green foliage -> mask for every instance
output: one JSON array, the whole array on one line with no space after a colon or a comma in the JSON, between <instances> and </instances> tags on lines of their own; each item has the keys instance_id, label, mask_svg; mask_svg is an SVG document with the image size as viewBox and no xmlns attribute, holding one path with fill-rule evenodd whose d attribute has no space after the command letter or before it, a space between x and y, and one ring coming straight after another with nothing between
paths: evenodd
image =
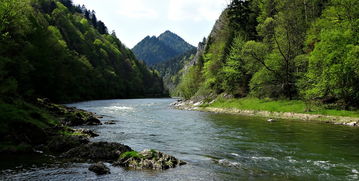
<instances>
[{"instance_id":1,"label":"green foliage","mask_svg":"<svg viewBox=\"0 0 359 181\"><path fill-rule=\"evenodd\" d=\"M182 76L181 82L176 89L179 90L180 94L180 96L186 98L184 99L188 99L192 97L197 92L199 87L201 86L202 76L199 69L201 67L196 66L192 66L194 67L189 68L188 72Z\"/></svg>"},{"instance_id":2,"label":"green foliage","mask_svg":"<svg viewBox=\"0 0 359 181\"><path fill-rule=\"evenodd\" d=\"M161 78L136 59L129 49L124 46L114 34L109 35L104 24L96 19L95 13L88 10L84 7L74 6L70 0L53 0L47 1L41 0L23 1L1 0L0 7L0 61L0 96L47 97L56 102L65 102L89 99L118 98L146 96L160 96L164 91Z\"/></svg>"},{"instance_id":3,"label":"green foliage","mask_svg":"<svg viewBox=\"0 0 359 181\"><path fill-rule=\"evenodd\" d=\"M309 84L304 84L304 90L303 90L306 100L312 100L319 99L326 100L331 99L331 103L336 103L341 107L346 109L350 106L358 106L359 96L359 88L358 84L359 78L358 70L359 58L359 40L357 23L359 18L359 12L357 11L359 7L359 3L350 1L332 1L332 5L325 10L322 17L317 21L312 30L311 35L309 35L307 42L318 41L314 46L314 50L310 53L308 71L303 81L309 82ZM317 32L316 29L320 30L320 34L313 34Z\"/></svg>"},{"instance_id":4,"label":"green foliage","mask_svg":"<svg viewBox=\"0 0 359 181\"><path fill-rule=\"evenodd\" d=\"M242 50L243 46L245 42L240 35L236 37L231 48L230 53L227 58L226 63L222 68L221 72L223 72L223 80L222 85L224 90L229 93L233 95L241 96L242 97L247 95L248 91L248 81L249 83L248 76L248 71L245 66L245 60L243 59Z\"/></svg>"},{"instance_id":5,"label":"green foliage","mask_svg":"<svg viewBox=\"0 0 359 181\"><path fill-rule=\"evenodd\" d=\"M279 0L252 0L244 1L234 0L222 14L213 29L205 46L205 51L200 54L204 57L203 65L196 65L198 70L202 71L203 78L201 82L193 78L194 72L189 71L180 84L185 85L183 89L187 98L194 95L202 97L209 93L219 94L224 93L239 97L250 95L260 98L300 99L305 100L308 109L319 102L329 107L348 109L359 107L359 77L358 72L359 58L359 2L347 0L293 0L289 1ZM199 85L196 89L192 88Z\"/></svg>"}]
</instances>

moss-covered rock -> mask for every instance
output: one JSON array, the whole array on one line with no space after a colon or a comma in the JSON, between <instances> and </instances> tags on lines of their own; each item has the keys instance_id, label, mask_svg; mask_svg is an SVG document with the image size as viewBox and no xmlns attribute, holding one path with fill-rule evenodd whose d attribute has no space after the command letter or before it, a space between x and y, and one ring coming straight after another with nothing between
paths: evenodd
<instances>
[{"instance_id":1,"label":"moss-covered rock","mask_svg":"<svg viewBox=\"0 0 359 181\"><path fill-rule=\"evenodd\" d=\"M90 143L83 145L79 146L68 151L62 154L61 156L65 158L69 158L78 161L107 161L112 162L117 160L121 154L126 152L133 151L131 148L125 145L119 143L99 142L92 142L94 143Z\"/></svg>"},{"instance_id":2,"label":"moss-covered rock","mask_svg":"<svg viewBox=\"0 0 359 181\"><path fill-rule=\"evenodd\" d=\"M57 104L55 104L51 102L47 99L42 99L38 98L36 103L37 105L46 109L58 117L59 117L61 123L66 126L70 126L89 125L101 125L101 120L97 119L95 114L84 110L73 108L75 107L68 107L63 105Z\"/></svg>"},{"instance_id":3,"label":"moss-covered rock","mask_svg":"<svg viewBox=\"0 0 359 181\"><path fill-rule=\"evenodd\" d=\"M114 163L115 166L120 166L128 168L141 169L146 169L163 170L186 164L187 163L174 157L155 150L145 150L141 152L136 152L134 151L122 153L119 158L117 162Z\"/></svg>"}]
</instances>

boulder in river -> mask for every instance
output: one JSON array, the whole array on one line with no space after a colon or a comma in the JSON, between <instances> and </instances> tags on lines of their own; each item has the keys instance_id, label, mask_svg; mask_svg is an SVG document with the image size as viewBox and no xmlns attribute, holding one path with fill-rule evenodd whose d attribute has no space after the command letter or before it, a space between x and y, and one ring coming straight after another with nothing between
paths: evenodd
<instances>
[{"instance_id":1,"label":"boulder in river","mask_svg":"<svg viewBox=\"0 0 359 181\"><path fill-rule=\"evenodd\" d=\"M89 170L97 174L98 175L110 174L110 170L104 163L100 162L93 164L89 167Z\"/></svg>"},{"instance_id":2,"label":"boulder in river","mask_svg":"<svg viewBox=\"0 0 359 181\"><path fill-rule=\"evenodd\" d=\"M107 161L112 162L118 159L121 154L127 152L132 151L132 149L128 146L119 143L101 142L94 142L90 143L73 148L66 152L61 155L63 157L72 159L76 161Z\"/></svg>"},{"instance_id":3,"label":"boulder in river","mask_svg":"<svg viewBox=\"0 0 359 181\"><path fill-rule=\"evenodd\" d=\"M116 166L120 166L128 168L141 169L146 169L163 170L171 168L175 168L177 166L186 164L187 163L174 157L155 150L145 150L141 152L138 152L134 151L122 153L118 161L113 164Z\"/></svg>"}]
</instances>

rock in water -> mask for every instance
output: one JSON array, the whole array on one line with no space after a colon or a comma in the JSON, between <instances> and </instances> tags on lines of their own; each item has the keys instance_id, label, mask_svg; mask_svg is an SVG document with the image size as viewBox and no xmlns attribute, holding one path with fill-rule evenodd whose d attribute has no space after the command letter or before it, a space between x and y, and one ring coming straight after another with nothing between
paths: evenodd
<instances>
[{"instance_id":1,"label":"rock in water","mask_svg":"<svg viewBox=\"0 0 359 181\"><path fill-rule=\"evenodd\" d=\"M115 120L111 120L106 122L103 124L111 125L116 124L116 121Z\"/></svg>"},{"instance_id":2,"label":"rock in water","mask_svg":"<svg viewBox=\"0 0 359 181\"><path fill-rule=\"evenodd\" d=\"M89 167L89 170L97 174L98 175L110 174L110 170L104 163L100 162L99 162L95 164L94 164Z\"/></svg>"},{"instance_id":3,"label":"rock in water","mask_svg":"<svg viewBox=\"0 0 359 181\"><path fill-rule=\"evenodd\" d=\"M347 123L344 123L344 125L352 126L355 127L353 126L358 126L358 122L351 122Z\"/></svg>"},{"instance_id":4,"label":"rock in water","mask_svg":"<svg viewBox=\"0 0 359 181\"><path fill-rule=\"evenodd\" d=\"M93 161L107 161L112 162L116 160L122 153L131 151L133 150L129 147L125 145L119 143L99 142L92 142L94 143L90 143L83 145L77 147L69 150L61 155L62 157L67 158L73 159L76 161L92 160Z\"/></svg>"},{"instance_id":5,"label":"rock in water","mask_svg":"<svg viewBox=\"0 0 359 181\"><path fill-rule=\"evenodd\" d=\"M275 122L277 121L271 118L266 121L271 122Z\"/></svg>"},{"instance_id":6,"label":"rock in water","mask_svg":"<svg viewBox=\"0 0 359 181\"><path fill-rule=\"evenodd\" d=\"M174 157L155 150L145 150L141 152L138 152L140 153L134 151L128 152L121 154L120 158L119 159L114 165L116 166L120 166L128 168L141 169L146 169L163 170L186 164L187 163Z\"/></svg>"}]
</instances>

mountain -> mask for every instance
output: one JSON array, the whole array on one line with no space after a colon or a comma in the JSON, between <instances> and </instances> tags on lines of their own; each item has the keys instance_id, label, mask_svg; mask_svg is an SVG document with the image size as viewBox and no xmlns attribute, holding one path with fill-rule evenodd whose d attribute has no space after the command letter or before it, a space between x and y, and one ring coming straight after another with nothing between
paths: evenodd
<instances>
[{"instance_id":1,"label":"mountain","mask_svg":"<svg viewBox=\"0 0 359 181\"><path fill-rule=\"evenodd\" d=\"M176 34L169 31L166 31L157 37L153 36L152 37L148 36L138 43L132 50L137 58L137 59L142 60L148 65L152 66L152 65L172 59L185 53L191 50L195 49L195 47L191 45L184 40Z\"/></svg>"}]
</instances>

